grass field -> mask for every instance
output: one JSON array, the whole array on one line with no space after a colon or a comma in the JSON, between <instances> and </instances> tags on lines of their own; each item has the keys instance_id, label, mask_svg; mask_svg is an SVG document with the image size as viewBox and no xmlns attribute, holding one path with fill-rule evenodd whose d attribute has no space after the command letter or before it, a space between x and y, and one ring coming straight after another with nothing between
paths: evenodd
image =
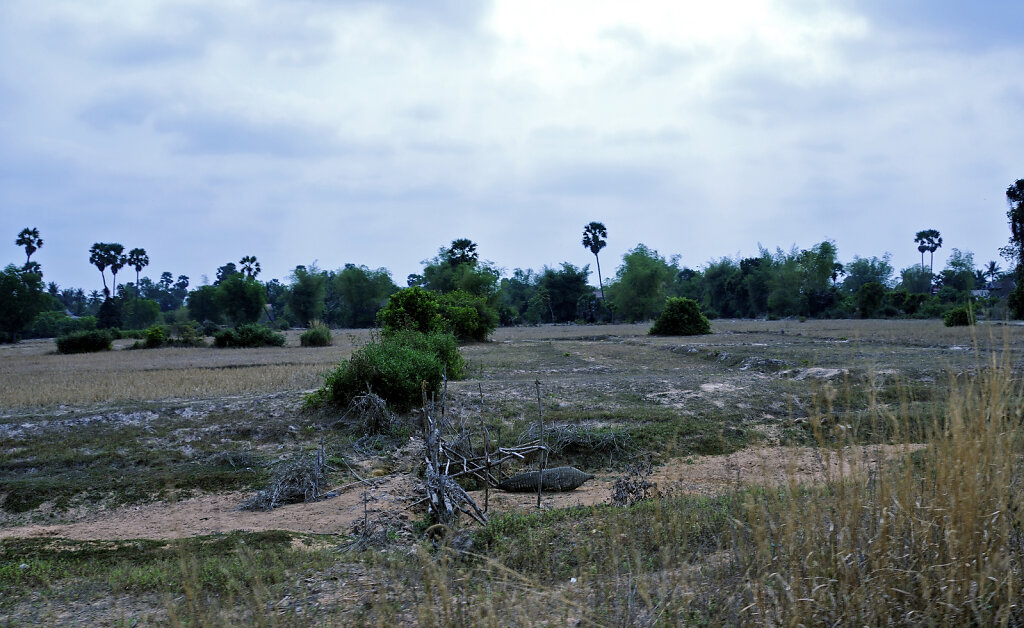
<instances>
[{"instance_id":1,"label":"grass field","mask_svg":"<svg viewBox=\"0 0 1024 628\"><path fill-rule=\"evenodd\" d=\"M487 526L464 524L440 541L423 538L423 513L400 500L402 492L414 493L419 457L407 453L415 425L372 439L332 413L302 411L303 398L333 366L370 338L367 331L335 331L332 348L301 348L294 333L285 347L269 349L158 349L61 356L47 340L0 347L0 619L15 624L330 625L536 625L823 624L1024 624L1024 611L1017 604L1024 574L1024 531L1020 380L1024 327L1009 324L947 329L937 321L714 321L711 336L655 339L640 325L569 326L499 329L490 342L463 346L468 378L449 384L448 411L458 425L484 425L507 445L524 437L537 421L537 380L548 426L613 437L613 448L564 447L549 462L585 468L599 477L576 493L548 497L541 512L497 497ZM199 524L165 535L132 524L156 513L239 499L266 484L276 464L309 454L323 441L337 487L368 482L351 495L241 520L214 509L220 528ZM627 506L610 505L610 486L641 458L654 464L660 497ZM722 468L735 479L702 477L710 468ZM361 520L382 533L372 538L356 524Z\"/></svg>"}]
</instances>

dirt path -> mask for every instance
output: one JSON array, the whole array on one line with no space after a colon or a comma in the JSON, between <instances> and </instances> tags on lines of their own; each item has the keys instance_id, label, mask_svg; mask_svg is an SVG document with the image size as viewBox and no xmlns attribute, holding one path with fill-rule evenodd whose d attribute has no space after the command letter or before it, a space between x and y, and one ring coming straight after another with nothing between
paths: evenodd
<instances>
[{"instance_id":1,"label":"dirt path","mask_svg":"<svg viewBox=\"0 0 1024 628\"><path fill-rule=\"evenodd\" d=\"M408 509L419 497L418 481L412 474L402 473L374 480L369 487L355 486L332 498L313 503L287 505L268 512L239 511L237 506L249 495L241 493L209 495L176 502L161 502L92 513L73 523L50 525L27 525L0 529L0 538L57 537L77 540L168 539L235 531L286 530L296 532L327 534L348 533L364 516L364 487L367 497L366 508L371 519L383 519L403 527L420 515ZM650 479L661 490L673 490L684 493L712 495L742 485L786 483L791 478L800 483L823 481L827 473L835 477L841 470L836 455L827 464L819 449L774 447L749 449L725 456L708 456L674 460L655 469ZM601 474L572 492L543 495L543 506L548 509L608 502L617 474ZM843 473L849 473L852 467L864 469L922 446L870 446L847 448ZM536 506L536 495L490 491L490 512L528 511ZM470 493L482 508L484 501L483 490Z\"/></svg>"}]
</instances>

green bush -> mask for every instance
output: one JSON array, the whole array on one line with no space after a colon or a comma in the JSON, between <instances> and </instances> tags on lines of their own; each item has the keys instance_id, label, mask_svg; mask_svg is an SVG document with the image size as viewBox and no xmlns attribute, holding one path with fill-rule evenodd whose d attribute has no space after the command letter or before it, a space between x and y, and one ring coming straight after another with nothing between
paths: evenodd
<instances>
[{"instance_id":1,"label":"green bush","mask_svg":"<svg viewBox=\"0 0 1024 628\"><path fill-rule=\"evenodd\" d=\"M63 354L85 353L102 351L111 349L113 337L111 333L105 330L87 330L89 331L74 332L57 338L56 343L59 352Z\"/></svg>"},{"instance_id":2,"label":"green bush","mask_svg":"<svg viewBox=\"0 0 1024 628\"><path fill-rule=\"evenodd\" d=\"M306 401L310 406L328 403L346 407L356 396L371 392L381 396L395 411L404 412L421 405L424 382L428 396L439 391L445 370L449 379L459 379L462 375L464 362L458 351L456 340L451 334L425 334L407 331L398 331L375 339L357 351L337 368L326 376L324 385Z\"/></svg>"},{"instance_id":3,"label":"green bush","mask_svg":"<svg viewBox=\"0 0 1024 628\"><path fill-rule=\"evenodd\" d=\"M286 341L285 336L259 324L247 323L232 329L223 329L214 333L214 345L220 348L248 348L268 346L283 346Z\"/></svg>"},{"instance_id":4,"label":"green bush","mask_svg":"<svg viewBox=\"0 0 1024 628\"><path fill-rule=\"evenodd\" d=\"M64 312L56 311L47 311L37 315L33 321L29 332L30 336L38 338L54 338L76 332L96 329L97 321L95 317L89 316L74 318L67 316Z\"/></svg>"},{"instance_id":5,"label":"green bush","mask_svg":"<svg viewBox=\"0 0 1024 628\"><path fill-rule=\"evenodd\" d=\"M487 299L461 290L457 290L441 296L439 304L442 318L458 340L466 340L485 341L490 334L497 328L499 319L497 311L487 303Z\"/></svg>"},{"instance_id":6,"label":"green bush","mask_svg":"<svg viewBox=\"0 0 1024 628\"><path fill-rule=\"evenodd\" d=\"M702 314L696 301L686 298L670 298L666 300L664 309L649 331L650 335L677 336L710 334L711 328L708 319Z\"/></svg>"},{"instance_id":7,"label":"green bush","mask_svg":"<svg viewBox=\"0 0 1024 628\"><path fill-rule=\"evenodd\" d=\"M178 326L175 331L178 337L172 337L166 340L165 344L170 346L185 347L206 347L204 330L196 321L190 321L189 322Z\"/></svg>"},{"instance_id":8,"label":"green bush","mask_svg":"<svg viewBox=\"0 0 1024 628\"><path fill-rule=\"evenodd\" d=\"M385 335L405 330L419 332L427 334L443 331L445 326L441 313L441 305L436 294L417 286L403 289L391 295L386 306L377 313L377 321L381 326Z\"/></svg>"},{"instance_id":9,"label":"green bush","mask_svg":"<svg viewBox=\"0 0 1024 628\"><path fill-rule=\"evenodd\" d=\"M303 332L300 337L300 344L304 347L319 347L330 346L332 343L332 336L329 327L325 324L319 321L314 321L309 329Z\"/></svg>"},{"instance_id":10,"label":"green bush","mask_svg":"<svg viewBox=\"0 0 1024 628\"><path fill-rule=\"evenodd\" d=\"M963 306L951 309L943 315L943 324L948 327L959 326L969 326L975 324L975 319L973 311Z\"/></svg>"},{"instance_id":11,"label":"green bush","mask_svg":"<svg viewBox=\"0 0 1024 628\"><path fill-rule=\"evenodd\" d=\"M162 346L165 342L167 338L167 332L165 328L157 325L158 326L153 326L145 330L145 348L156 348Z\"/></svg>"}]
</instances>

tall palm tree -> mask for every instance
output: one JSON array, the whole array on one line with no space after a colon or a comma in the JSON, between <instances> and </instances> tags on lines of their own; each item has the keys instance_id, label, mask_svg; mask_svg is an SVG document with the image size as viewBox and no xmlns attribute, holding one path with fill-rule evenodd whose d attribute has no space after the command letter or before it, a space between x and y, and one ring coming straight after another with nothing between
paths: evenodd
<instances>
[{"instance_id":1,"label":"tall palm tree","mask_svg":"<svg viewBox=\"0 0 1024 628\"><path fill-rule=\"evenodd\" d=\"M133 267L136 271L136 293L139 294L139 284L140 280L139 276L141 271L144 267L148 266L150 261L146 251L141 248L135 248L130 250L126 259L127 265Z\"/></svg>"},{"instance_id":2,"label":"tall palm tree","mask_svg":"<svg viewBox=\"0 0 1024 628\"><path fill-rule=\"evenodd\" d=\"M919 244L918 249L922 255L922 266L924 265L923 258L923 253L927 250L930 254L930 281L929 290L931 287L931 276L934 272L934 252L942 246L942 238L939 231L934 229L927 229L917 233L914 241Z\"/></svg>"},{"instance_id":3,"label":"tall palm tree","mask_svg":"<svg viewBox=\"0 0 1024 628\"><path fill-rule=\"evenodd\" d=\"M32 254L36 251L43 245L43 241L40 236L39 232L37 228L24 228L19 234L15 245L24 247L26 252L26 263L25 268L27 268Z\"/></svg>"},{"instance_id":4,"label":"tall palm tree","mask_svg":"<svg viewBox=\"0 0 1024 628\"><path fill-rule=\"evenodd\" d=\"M240 262L241 270L248 278L253 279L261 272L260 264L255 256L248 255L241 258Z\"/></svg>"},{"instance_id":5,"label":"tall palm tree","mask_svg":"<svg viewBox=\"0 0 1024 628\"><path fill-rule=\"evenodd\" d=\"M90 255L89 262L97 267L100 272L104 287L103 294L109 298L110 292L105 280L105 269L111 264L111 254L109 249L110 245L106 243L94 243L89 251Z\"/></svg>"},{"instance_id":6,"label":"tall palm tree","mask_svg":"<svg viewBox=\"0 0 1024 628\"><path fill-rule=\"evenodd\" d=\"M112 255L112 260L110 264L110 268L112 275L112 283L114 287L114 296L117 297L117 288L116 275L122 268L128 264L127 258L123 253L124 249L123 245L116 243L109 244Z\"/></svg>"},{"instance_id":7,"label":"tall palm tree","mask_svg":"<svg viewBox=\"0 0 1024 628\"><path fill-rule=\"evenodd\" d=\"M589 249L595 256L599 278L599 284L601 295L601 299L604 300L603 282L601 274L599 258L599 251L606 246L607 229L601 222L591 222L584 227L582 243L584 247Z\"/></svg>"},{"instance_id":8,"label":"tall palm tree","mask_svg":"<svg viewBox=\"0 0 1024 628\"><path fill-rule=\"evenodd\" d=\"M992 260L986 264L983 273L989 282L995 282L1001 273L1001 268L996 261Z\"/></svg>"}]
</instances>

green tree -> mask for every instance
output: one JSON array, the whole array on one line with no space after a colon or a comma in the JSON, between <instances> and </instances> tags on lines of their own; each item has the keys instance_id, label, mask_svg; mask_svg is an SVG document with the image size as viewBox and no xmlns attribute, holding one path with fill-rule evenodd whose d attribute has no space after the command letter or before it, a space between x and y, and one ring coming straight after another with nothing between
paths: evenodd
<instances>
[{"instance_id":1,"label":"green tree","mask_svg":"<svg viewBox=\"0 0 1024 628\"><path fill-rule=\"evenodd\" d=\"M122 245L115 243L94 243L90 249L90 263L96 266L101 273L101 277L104 287L103 291L106 296L110 296L111 292L106 283L105 278L105 272L106 268L111 267L118 263L123 249Z\"/></svg>"},{"instance_id":2,"label":"green tree","mask_svg":"<svg viewBox=\"0 0 1024 628\"><path fill-rule=\"evenodd\" d=\"M918 232L915 237L915 241L919 244L918 250L922 252L922 267L923 265L923 252L928 250L931 262L929 272L934 275L934 252L942 246L943 241L939 231L932 229L928 229Z\"/></svg>"},{"instance_id":3,"label":"green tree","mask_svg":"<svg viewBox=\"0 0 1024 628\"><path fill-rule=\"evenodd\" d=\"M119 295L119 291L116 280L117 273L128 264L127 256L123 254L124 247L119 244L111 244L111 250L115 255L109 265L112 276L112 283L115 297Z\"/></svg>"},{"instance_id":4,"label":"green tree","mask_svg":"<svg viewBox=\"0 0 1024 628\"><path fill-rule=\"evenodd\" d=\"M539 277L539 286L545 289L549 295L548 306L554 322L573 322L577 317L577 305L581 297L592 293L592 288L586 283L589 276L589 265L579 268L567 262L563 262L559 269L545 267Z\"/></svg>"},{"instance_id":5,"label":"green tree","mask_svg":"<svg viewBox=\"0 0 1024 628\"><path fill-rule=\"evenodd\" d=\"M891 255L887 253L880 258L874 256L867 258L855 256L853 261L845 266L847 275L842 284L843 292L850 295L856 294L860 287L868 283L878 283L884 286L891 286L894 270L891 264Z\"/></svg>"},{"instance_id":6,"label":"green tree","mask_svg":"<svg viewBox=\"0 0 1024 628\"><path fill-rule=\"evenodd\" d=\"M983 275L989 282L995 282L1001 275L1002 268L999 266L998 262L991 260L984 266Z\"/></svg>"},{"instance_id":7,"label":"green tree","mask_svg":"<svg viewBox=\"0 0 1024 628\"><path fill-rule=\"evenodd\" d=\"M953 247L945 268L940 274L943 288L951 288L955 294L954 299L958 301L966 301L969 292L975 288L975 269L972 252L963 252Z\"/></svg>"},{"instance_id":8,"label":"green tree","mask_svg":"<svg viewBox=\"0 0 1024 628\"><path fill-rule=\"evenodd\" d=\"M308 268L301 265L296 267L291 276L292 282L288 302L288 314L299 326L308 327L312 321L322 319L325 311L326 274L313 265Z\"/></svg>"},{"instance_id":9,"label":"green tree","mask_svg":"<svg viewBox=\"0 0 1024 628\"><path fill-rule=\"evenodd\" d=\"M334 325L346 328L355 328L372 327L375 323L377 312L387 303L389 296L398 290L386 268L372 270L364 266L357 266L350 263L338 272L329 274L326 286L325 304L327 320Z\"/></svg>"},{"instance_id":10,"label":"green tree","mask_svg":"<svg viewBox=\"0 0 1024 628\"><path fill-rule=\"evenodd\" d=\"M629 322L653 319L663 310L669 287L674 281L679 271L676 258L668 261L655 250L647 247L641 243L623 256L623 264L618 268L615 281L610 284L606 292L609 306L617 316Z\"/></svg>"},{"instance_id":11,"label":"green tree","mask_svg":"<svg viewBox=\"0 0 1024 628\"><path fill-rule=\"evenodd\" d=\"M255 256L249 255L241 258L240 263L241 271L247 278L254 279L260 274L261 270L260 264Z\"/></svg>"},{"instance_id":12,"label":"green tree","mask_svg":"<svg viewBox=\"0 0 1024 628\"><path fill-rule=\"evenodd\" d=\"M236 266L233 262L229 262L218 268L215 275L216 279L213 285L218 285L229 277L239 273Z\"/></svg>"},{"instance_id":13,"label":"green tree","mask_svg":"<svg viewBox=\"0 0 1024 628\"><path fill-rule=\"evenodd\" d=\"M602 301L605 297L598 253L606 246L607 229L601 222L591 222L585 226L583 233L582 245L586 248L590 250L595 257L599 279L599 285Z\"/></svg>"},{"instance_id":14,"label":"green tree","mask_svg":"<svg viewBox=\"0 0 1024 628\"><path fill-rule=\"evenodd\" d=\"M882 304L886 293L886 288L882 284L875 282L870 282L861 286L858 290L855 296L856 307L861 318L867 318L874 315L878 311Z\"/></svg>"},{"instance_id":15,"label":"green tree","mask_svg":"<svg viewBox=\"0 0 1024 628\"><path fill-rule=\"evenodd\" d=\"M145 250L141 248L133 248L129 252L126 258L127 265L136 269L135 297L136 302L141 297L140 276L141 270L145 267L149 265L150 260ZM147 326L153 323L144 323L136 318L141 309L137 305L130 310L132 314L131 319L133 327L137 329L141 325Z\"/></svg>"},{"instance_id":16,"label":"green tree","mask_svg":"<svg viewBox=\"0 0 1024 628\"><path fill-rule=\"evenodd\" d=\"M212 285L206 285L198 288L189 293L187 297L187 305L190 318L201 323L207 322L218 323L223 320L222 313L217 296L218 288Z\"/></svg>"},{"instance_id":17,"label":"green tree","mask_svg":"<svg viewBox=\"0 0 1024 628\"><path fill-rule=\"evenodd\" d=\"M1008 305L1013 316L1017 319L1024 318L1024 179L1019 179L1007 188L1006 195L1008 205L1007 216L1011 232L1010 242L1008 246L1001 249L1001 253L1008 259L1016 262L1015 273L1016 286L1008 297Z\"/></svg>"},{"instance_id":18,"label":"green tree","mask_svg":"<svg viewBox=\"0 0 1024 628\"><path fill-rule=\"evenodd\" d=\"M412 331L427 334L444 331L445 324L441 314L441 307L438 295L417 286L399 290L391 295L386 306L377 313L377 320L386 335L402 331Z\"/></svg>"},{"instance_id":19,"label":"green tree","mask_svg":"<svg viewBox=\"0 0 1024 628\"><path fill-rule=\"evenodd\" d=\"M133 267L136 271L136 286L139 286L139 276L143 268L149 265L150 261L146 251L141 248L134 248L129 251L126 260L128 266Z\"/></svg>"},{"instance_id":20,"label":"green tree","mask_svg":"<svg viewBox=\"0 0 1024 628\"><path fill-rule=\"evenodd\" d=\"M14 342L18 340L35 318L45 307L49 299L43 287L42 279L39 274L25 271L12 264L5 267L0 274L0 340Z\"/></svg>"},{"instance_id":21,"label":"green tree","mask_svg":"<svg viewBox=\"0 0 1024 628\"><path fill-rule=\"evenodd\" d=\"M496 301L500 274L492 263L479 261L475 244L466 239L452 241L451 247L440 249L438 255L431 260L424 261L425 267L421 276L410 277L410 286L416 285L438 293L444 293L460 290L485 298L491 302Z\"/></svg>"},{"instance_id":22,"label":"green tree","mask_svg":"<svg viewBox=\"0 0 1024 628\"><path fill-rule=\"evenodd\" d=\"M511 277L503 278L500 283L498 311L502 325L516 325L525 321L524 317L529 307L530 299L537 289L539 279L536 273L531 269L516 268Z\"/></svg>"},{"instance_id":23,"label":"green tree","mask_svg":"<svg viewBox=\"0 0 1024 628\"><path fill-rule=\"evenodd\" d=\"M37 228L24 228L19 234L16 240L16 245L25 248L26 256L26 264L25 269L27 269L32 255L36 251L43 245L43 241L40 236L39 232Z\"/></svg>"},{"instance_id":24,"label":"green tree","mask_svg":"<svg viewBox=\"0 0 1024 628\"><path fill-rule=\"evenodd\" d=\"M266 290L259 282L252 278L237 273L225 278L217 288L216 298L221 311L236 325L257 322L263 312L266 301Z\"/></svg>"},{"instance_id":25,"label":"green tree","mask_svg":"<svg viewBox=\"0 0 1024 628\"><path fill-rule=\"evenodd\" d=\"M461 238L453 241L448 249L443 250L441 254L442 258L451 266L457 266L465 264L470 265L475 265L478 261L477 244L466 238Z\"/></svg>"},{"instance_id":26,"label":"green tree","mask_svg":"<svg viewBox=\"0 0 1024 628\"><path fill-rule=\"evenodd\" d=\"M897 287L905 291L910 294L920 293L921 294L928 294L931 280L931 275L927 268L923 265L915 265L904 269L900 273L900 281Z\"/></svg>"}]
</instances>

